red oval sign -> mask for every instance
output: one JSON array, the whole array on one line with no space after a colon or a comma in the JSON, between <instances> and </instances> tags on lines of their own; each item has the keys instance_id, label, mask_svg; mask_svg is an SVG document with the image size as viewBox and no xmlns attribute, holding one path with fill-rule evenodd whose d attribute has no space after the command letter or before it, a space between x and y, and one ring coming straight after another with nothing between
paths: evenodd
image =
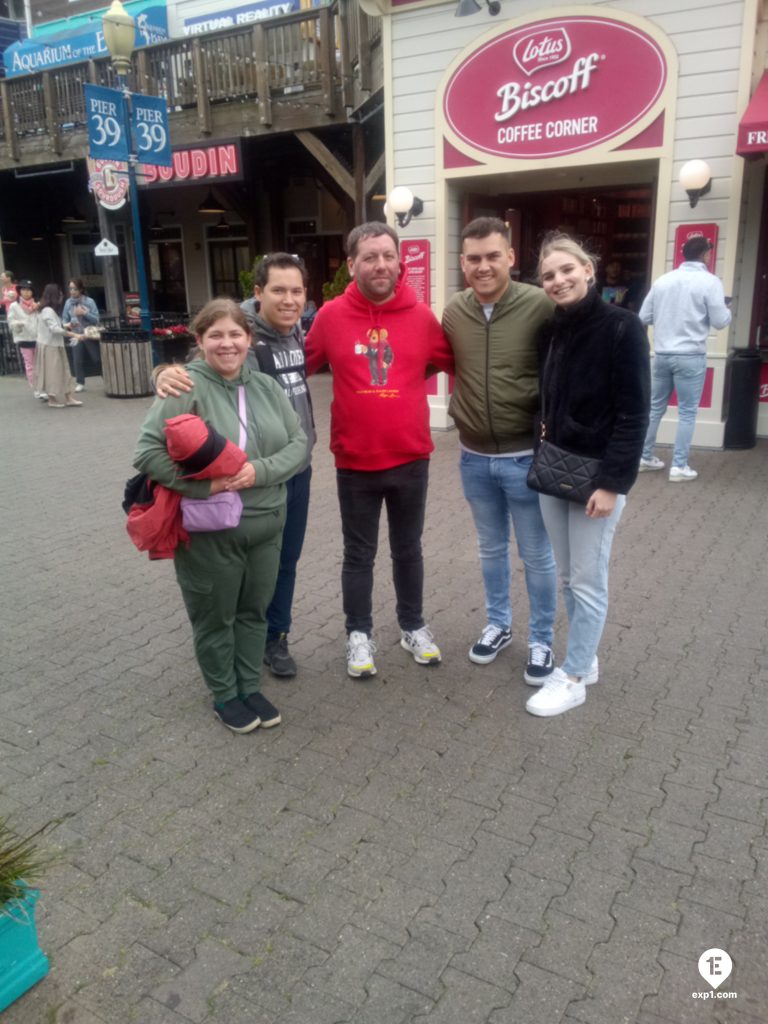
<instances>
[{"instance_id":1,"label":"red oval sign","mask_svg":"<svg viewBox=\"0 0 768 1024\"><path fill-rule=\"evenodd\" d=\"M667 65L660 46L650 35L631 25L601 17L575 16L532 22L498 36L472 53L451 76L443 97L446 120L460 141L486 153L520 160L559 156L592 148L623 133L650 111L661 95L667 79Z\"/></svg>"}]
</instances>

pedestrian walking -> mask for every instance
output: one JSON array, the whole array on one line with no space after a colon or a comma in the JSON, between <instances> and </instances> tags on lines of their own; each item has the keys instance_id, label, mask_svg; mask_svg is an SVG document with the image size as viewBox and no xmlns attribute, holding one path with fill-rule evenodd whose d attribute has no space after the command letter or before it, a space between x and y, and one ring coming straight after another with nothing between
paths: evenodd
<instances>
[{"instance_id":1,"label":"pedestrian walking","mask_svg":"<svg viewBox=\"0 0 768 1024\"><path fill-rule=\"evenodd\" d=\"M712 246L704 236L695 236L687 241L683 248L684 263L657 279L642 304L639 315L643 324L654 324L654 343L650 419L641 457L640 471L661 471L666 464L653 453L659 424L667 409L673 390L677 392L678 421L669 476L670 482L694 481L698 474L687 462L706 376L706 340L712 328L721 329L731 323L731 313L726 304L722 283L707 267L705 260Z\"/></svg>"}]
</instances>

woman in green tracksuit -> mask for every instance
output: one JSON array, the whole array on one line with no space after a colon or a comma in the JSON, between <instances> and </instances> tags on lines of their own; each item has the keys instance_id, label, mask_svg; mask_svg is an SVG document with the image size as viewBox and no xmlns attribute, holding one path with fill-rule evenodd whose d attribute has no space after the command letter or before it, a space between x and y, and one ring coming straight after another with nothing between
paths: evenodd
<instances>
[{"instance_id":1,"label":"woman in green tracksuit","mask_svg":"<svg viewBox=\"0 0 768 1024\"><path fill-rule=\"evenodd\" d=\"M213 696L215 713L226 726L239 734L280 723L279 711L259 692L266 633L266 611L273 593L278 568L286 502L285 481L293 476L306 458L306 438L297 417L278 382L245 366L251 335L244 315L237 304L227 299L214 299L203 308L191 326L202 356L187 367L196 384L193 391L155 402L141 429L134 462L155 481L190 498L202 499L223 491L239 491L243 504L242 518L235 528L190 534L190 546L179 545L174 559L176 574L191 623L196 655L204 679ZM247 461L236 476L191 481L168 455L164 430L165 420L186 413L196 414L237 445L244 427ZM245 416L241 414L243 389Z\"/></svg>"}]
</instances>

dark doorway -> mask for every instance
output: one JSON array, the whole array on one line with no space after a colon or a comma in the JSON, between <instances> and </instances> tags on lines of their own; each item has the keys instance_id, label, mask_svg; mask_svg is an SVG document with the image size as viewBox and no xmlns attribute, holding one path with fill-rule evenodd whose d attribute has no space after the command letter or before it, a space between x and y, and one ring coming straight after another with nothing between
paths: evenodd
<instances>
[{"instance_id":1,"label":"dark doorway","mask_svg":"<svg viewBox=\"0 0 768 1024\"><path fill-rule=\"evenodd\" d=\"M619 293L623 305L636 309L649 289L652 251L652 230L655 194L652 185L645 184L622 187L594 188L552 192L524 193L493 196L470 194L465 197L464 208L465 224L475 216L488 215L498 216L509 224L511 244L516 253L515 277L531 283L536 282L538 250L543 236L549 231L557 229L572 235L598 257L598 286L605 291L605 298Z\"/></svg>"}]
</instances>

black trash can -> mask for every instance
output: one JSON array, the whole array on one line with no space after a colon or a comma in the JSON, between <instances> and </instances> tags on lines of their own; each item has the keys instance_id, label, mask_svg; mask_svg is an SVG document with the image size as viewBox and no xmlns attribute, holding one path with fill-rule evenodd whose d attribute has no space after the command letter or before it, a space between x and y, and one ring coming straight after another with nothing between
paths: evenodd
<instances>
[{"instance_id":1,"label":"black trash can","mask_svg":"<svg viewBox=\"0 0 768 1024\"><path fill-rule=\"evenodd\" d=\"M756 349L733 349L726 359L725 392L726 398L724 444L725 449L745 449L754 447L756 443L759 406L759 385L761 370L761 357Z\"/></svg>"},{"instance_id":2,"label":"black trash can","mask_svg":"<svg viewBox=\"0 0 768 1024\"><path fill-rule=\"evenodd\" d=\"M131 328L102 330L100 348L104 383L107 397L121 398L144 397L152 395L151 376L153 363L151 336L141 329Z\"/></svg>"}]
</instances>

